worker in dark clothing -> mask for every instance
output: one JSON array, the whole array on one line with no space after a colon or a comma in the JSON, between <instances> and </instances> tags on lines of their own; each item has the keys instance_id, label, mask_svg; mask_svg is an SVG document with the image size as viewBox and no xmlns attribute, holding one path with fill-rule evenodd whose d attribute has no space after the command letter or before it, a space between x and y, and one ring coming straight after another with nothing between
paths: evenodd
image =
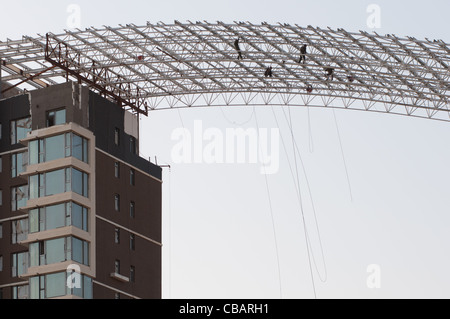
<instances>
[{"instance_id":1,"label":"worker in dark clothing","mask_svg":"<svg viewBox=\"0 0 450 319\"><path fill-rule=\"evenodd\" d=\"M329 68L325 68L326 76L327 80L331 80L329 79L333 80L334 78L334 68L328 67Z\"/></svg>"},{"instance_id":2,"label":"worker in dark clothing","mask_svg":"<svg viewBox=\"0 0 450 319\"><path fill-rule=\"evenodd\" d=\"M238 60L241 59L243 59L239 44L240 39L239 38L235 40L234 45L235 48L238 53Z\"/></svg>"},{"instance_id":3,"label":"worker in dark clothing","mask_svg":"<svg viewBox=\"0 0 450 319\"><path fill-rule=\"evenodd\" d=\"M272 77L273 75L272 71L272 67L268 67L265 72L265 77Z\"/></svg>"},{"instance_id":4,"label":"worker in dark clothing","mask_svg":"<svg viewBox=\"0 0 450 319\"><path fill-rule=\"evenodd\" d=\"M299 61L299 63L302 63L302 60L304 64L306 61L307 45L303 45L300 49L300 53L301 53Z\"/></svg>"}]
</instances>

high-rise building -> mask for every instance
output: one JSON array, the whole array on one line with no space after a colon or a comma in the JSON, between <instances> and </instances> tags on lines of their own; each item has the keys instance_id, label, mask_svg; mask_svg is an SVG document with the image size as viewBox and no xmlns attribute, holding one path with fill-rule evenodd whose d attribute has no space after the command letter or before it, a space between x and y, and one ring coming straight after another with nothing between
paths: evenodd
<instances>
[{"instance_id":1,"label":"high-rise building","mask_svg":"<svg viewBox=\"0 0 450 319\"><path fill-rule=\"evenodd\" d=\"M162 175L161 168L139 156L139 120L137 116L77 83L69 82L19 94L11 91L0 99L0 298L11 299L84 298L89 299L132 298L161 299L161 203Z\"/></svg>"}]
</instances>

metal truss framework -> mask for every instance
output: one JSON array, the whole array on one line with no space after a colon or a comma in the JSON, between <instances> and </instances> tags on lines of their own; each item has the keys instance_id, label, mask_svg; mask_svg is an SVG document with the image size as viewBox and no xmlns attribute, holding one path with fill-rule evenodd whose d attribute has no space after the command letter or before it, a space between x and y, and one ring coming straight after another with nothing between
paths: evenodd
<instances>
[{"instance_id":1,"label":"metal truss framework","mask_svg":"<svg viewBox=\"0 0 450 319\"><path fill-rule=\"evenodd\" d=\"M138 26L132 24L116 27L93 28L31 38L26 36L21 40L0 42L0 66L3 73L2 80L21 89L25 85L40 88L71 80L86 84L99 93L117 101L125 108L147 115L149 111L177 107L271 105L293 105L342 108L391 113L450 121L449 96L450 86L450 46L440 40L419 40L413 37L401 38L394 35L381 35L365 32L351 33L341 29L335 30L284 24L271 25L266 23L255 25L248 22L222 23L194 22L182 23L175 20L174 24L157 23ZM299 62L302 45L307 45L306 61ZM238 58L235 42L238 37L242 58ZM333 76L326 77L326 68L333 68ZM268 67L272 67L272 77L265 74Z\"/></svg>"}]
</instances>

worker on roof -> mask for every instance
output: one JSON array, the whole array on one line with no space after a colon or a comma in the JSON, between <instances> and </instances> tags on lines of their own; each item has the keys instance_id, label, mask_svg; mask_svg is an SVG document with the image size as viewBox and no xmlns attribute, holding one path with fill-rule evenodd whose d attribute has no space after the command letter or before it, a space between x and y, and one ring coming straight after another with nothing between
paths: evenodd
<instances>
[{"instance_id":1,"label":"worker on roof","mask_svg":"<svg viewBox=\"0 0 450 319\"><path fill-rule=\"evenodd\" d=\"M272 77L273 75L272 71L272 67L268 67L265 72L265 77Z\"/></svg>"},{"instance_id":2,"label":"worker on roof","mask_svg":"<svg viewBox=\"0 0 450 319\"><path fill-rule=\"evenodd\" d=\"M299 63L302 63L302 60L304 64L306 61L307 45L303 45L300 49L300 53L301 53L299 61Z\"/></svg>"},{"instance_id":3,"label":"worker on roof","mask_svg":"<svg viewBox=\"0 0 450 319\"><path fill-rule=\"evenodd\" d=\"M241 59L243 59L241 51L239 44L240 39L239 38L235 40L234 45L235 48L238 53L238 60Z\"/></svg>"},{"instance_id":4,"label":"worker on roof","mask_svg":"<svg viewBox=\"0 0 450 319\"><path fill-rule=\"evenodd\" d=\"M327 80L331 80L329 79L333 80L334 78L334 68L328 67L324 69L326 73L326 76Z\"/></svg>"}]
</instances>

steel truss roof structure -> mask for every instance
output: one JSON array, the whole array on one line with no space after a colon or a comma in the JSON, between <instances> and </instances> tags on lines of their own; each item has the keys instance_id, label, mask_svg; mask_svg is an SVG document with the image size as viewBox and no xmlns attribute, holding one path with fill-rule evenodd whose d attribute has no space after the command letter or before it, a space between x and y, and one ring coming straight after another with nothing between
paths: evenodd
<instances>
[{"instance_id":1,"label":"steel truss roof structure","mask_svg":"<svg viewBox=\"0 0 450 319\"><path fill-rule=\"evenodd\" d=\"M15 87L22 88L26 85L41 88L71 80L86 84L99 93L116 101L126 108L148 116L148 111L178 107L249 105L294 105L345 108L399 114L450 121L449 96L450 84L450 46L440 40L419 40L413 37L401 38L394 35L381 35L366 32L352 33L341 29L335 30L284 24L273 25L265 23L255 25L248 22L223 23L193 22L181 23L176 21L172 24L157 23L140 26L130 24L125 26L94 28L36 37L25 37L21 40L0 42L2 80ZM308 45L305 60L300 62L302 45ZM238 49L234 42L239 39Z\"/></svg>"}]
</instances>

